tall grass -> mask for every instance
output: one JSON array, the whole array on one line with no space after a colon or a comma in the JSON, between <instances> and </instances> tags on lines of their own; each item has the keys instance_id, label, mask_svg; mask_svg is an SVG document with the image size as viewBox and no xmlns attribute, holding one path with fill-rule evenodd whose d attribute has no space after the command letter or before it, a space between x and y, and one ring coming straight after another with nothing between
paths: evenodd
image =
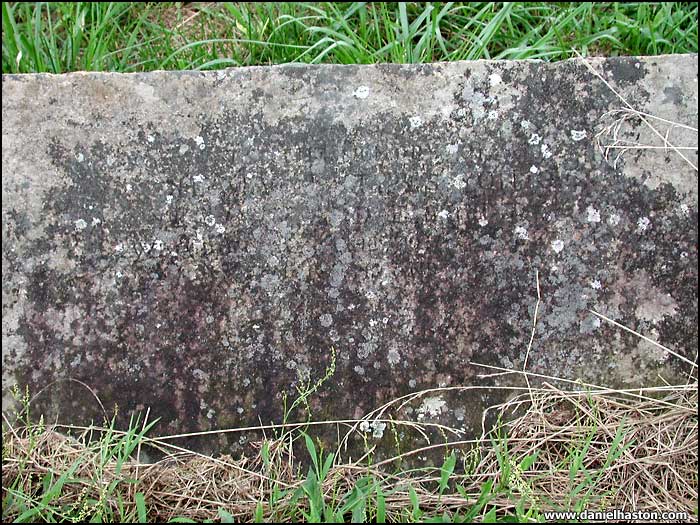
<instances>
[{"instance_id":1,"label":"tall grass","mask_svg":"<svg viewBox=\"0 0 700 525\"><path fill-rule=\"evenodd\" d=\"M641 55L698 52L697 3L536 3L456 2L436 3L330 2L308 3L193 3L3 2L2 7L2 47L3 73L90 71L147 71L159 69L215 69L229 66L274 64L295 62L358 64L384 62L408 63L489 58L561 60L572 56L575 49L585 55Z\"/></svg>"}]
</instances>

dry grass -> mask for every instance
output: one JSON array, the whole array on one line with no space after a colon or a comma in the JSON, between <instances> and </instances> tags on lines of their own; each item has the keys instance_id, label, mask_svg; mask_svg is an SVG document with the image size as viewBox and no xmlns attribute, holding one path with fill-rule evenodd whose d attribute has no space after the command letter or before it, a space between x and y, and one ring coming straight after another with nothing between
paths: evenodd
<instances>
[{"instance_id":1,"label":"dry grass","mask_svg":"<svg viewBox=\"0 0 700 525\"><path fill-rule=\"evenodd\" d=\"M418 499L422 518L465 513L476 501L486 483L493 483L489 503L480 510L481 516L494 509L500 516L516 514L518 505L531 511L615 508L631 510L684 511L697 517L698 417L697 380L686 385L649 389L638 395L616 390L565 392L548 385L525 392L496 409L510 421L487 433L478 441L471 468L456 467L443 494L437 488L441 470L428 468L411 473L390 471L391 462L378 466L357 462L332 465L320 483L324 502L337 511L362 478L371 478L383 497L387 521L404 521L411 518L412 490ZM6 430L3 443L3 500L13 479L21 478L15 486L39 500L46 488L41 485L46 473L62 474L77 464L72 483L66 483L52 506L64 509L66 520L82 513L89 515L102 504L115 515L137 514L136 493L144 494L149 521L166 521L177 517L195 520L220 519L220 509L237 520L272 519L294 522L299 510L308 511L309 500L298 490L305 482L290 457L289 440L295 429L277 439L258 444L254 457L235 460L228 456L212 458L175 448L170 443L156 439L149 442L171 450L166 458L153 464L125 463L121 469L114 458L101 466L103 446L89 446L49 429L37 434L25 426ZM3 508L4 520L17 519ZM139 479L135 484L125 482L129 478Z\"/></svg>"},{"instance_id":2,"label":"dry grass","mask_svg":"<svg viewBox=\"0 0 700 525\"><path fill-rule=\"evenodd\" d=\"M554 509L555 505L570 500L573 490L581 484L584 491L592 490L588 498L592 508L662 511L686 510L690 515L697 512L698 487L697 482L698 454L697 383L669 391L657 399L641 400L616 393L598 394L553 390L533 394L532 403L525 414L509 425L508 438L509 454L516 462L537 451L537 459L529 470L520 474L532 493L531 500L543 510ZM494 450L489 450L479 466L481 481L492 475L499 476L498 461ZM574 454L578 454L585 443L589 444L581 464L583 468L574 473L571 468L561 468ZM495 503L506 509L513 503L500 497ZM611 454L616 455L614 444L617 438L619 458L611 462ZM587 483L586 476L591 476L595 483Z\"/></svg>"}]
</instances>

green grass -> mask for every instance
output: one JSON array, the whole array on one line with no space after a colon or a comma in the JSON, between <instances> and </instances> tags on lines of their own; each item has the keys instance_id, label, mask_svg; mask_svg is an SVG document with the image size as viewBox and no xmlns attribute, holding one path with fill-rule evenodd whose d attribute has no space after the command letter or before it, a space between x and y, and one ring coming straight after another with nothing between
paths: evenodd
<instances>
[{"instance_id":1,"label":"green grass","mask_svg":"<svg viewBox=\"0 0 700 525\"><path fill-rule=\"evenodd\" d=\"M163 69L214 69L231 66L276 64L293 62L358 64L383 62L410 63L488 58L561 60L572 56L575 49L585 55L644 55L698 52L697 3L452 3L229 3L182 3L4 2L2 6L2 47L3 73L62 72L85 70L130 72Z\"/></svg>"},{"instance_id":2,"label":"green grass","mask_svg":"<svg viewBox=\"0 0 700 525\"><path fill-rule=\"evenodd\" d=\"M265 441L267 458L262 465L263 473L274 480L266 498L248 506L249 515L231 515L224 500L215 512L209 511L210 518L197 519L197 512L190 509L181 510L182 514L167 519L168 523L207 522L298 522L319 523L400 522L467 523L481 518L485 521L501 520L525 522L542 517L518 491L526 481L511 476L509 463L505 461L499 484L486 481L476 496L466 487L464 474L456 474L457 455L452 452L437 471L439 477L418 477L413 473L398 472L392 478L368 469L349 483L334 464L335 452L324 453L311 436L300 430L294 432L292 439L303 440L311 460L306 477L297 468L295 480L284 476L287 466L282 455L270 461L268 446L288 439ZM126 468L137 446L150 444L145 435L153 423L147 425L134 418L126 431L115 431L114 420L104 427L91 429L90 433L100 435L97 440L87 441L84 449L69 459L60 456L67 450L53 444L56 439L45 426L23 419L24 426L5 432L3 442L10 442L17 431L29 442L18 448L7 444L3 451L3 520L17 523L36 522L144 523L162 520L167 509L158 502L157 491L149 495L150 483L132 478L134 470ZM499 512L496 506L488 508L491 501L500 497L511 498L519 503L513 512ZM439 502L443 496L464 501L460 509L440 510ZM507 456L507 440L495 444L500 462ZM536 456L528 456L517 468L521 474L529 468ZM387 498L403 501L401 508L387 511ZM18 463L20 467L8 474L4 468L8 462ZM284 488L275 484L283 479L293 486ZM186 492L186 487L174 485L169 490ZM41 479L37 479L37 470L47 472ZM37 469L37 457L45 467Z\"/></svg>"},{"instance_id":3,"label":"green grass","mask_svg":"<svg viewBox=\"0 0 700 525\"><path fill-rule=\"evenodd\" d=\"M550 388L533 390L529 397L531 405L525 414L507 423L500 421L467 453L458 446L434 445L446 448L441 465L374 469L371 448L362 461L342 461L341 447L326 449L309 431L309 419L292 428L277 428L252 449L254 455L238 460L203 456L176 448L163 460L150 466L133 463L142 447L168 447L168 439L147 436L154 423L134 415L126 430L115 429L114 418L99 427L56 427L79 432L71 440L31 418L29 393L14 392L20 406L14 423L4 416L3 433L2 522L210 522L347 522L408 523L542 522L546 511L606 510L631 504L638 510L684 510L697 519L697 454L697 383L674 387L643 390L654 397L622 392L565 392ZM302 464L293 456L302 447L310 458ZM310 396L315 385L299 391L299 398Z\"/></svg>"}]
</instances>

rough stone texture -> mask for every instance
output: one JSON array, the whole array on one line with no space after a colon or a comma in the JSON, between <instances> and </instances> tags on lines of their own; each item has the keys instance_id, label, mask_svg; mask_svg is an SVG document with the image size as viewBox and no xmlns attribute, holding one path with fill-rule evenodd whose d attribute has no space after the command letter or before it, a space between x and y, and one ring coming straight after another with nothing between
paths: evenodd
<instances>
[{"instance_id":1,"label":"rough stone texture","mask_svg":"<svg viewBox=\"0 0 700 525\"><path fill-rule=\"evenodd\" d=\"M559 63L483 61L425 65L255 67L213 72L159 72L144 74L3 75L2 89L3 407L12 384L28 384L34 393L51 384L36 400L37 407L66 421L101 416L95 400L84 387L64 380L71 377L90 385L108 409L117 402L124 421L133 410L151 406L151 416L162 416L161 434L280 421L283 391L293 395L301 378L319 379L336 351L335 373L310 401L317 417L354 418L394 397L430 387L487 384L471 361L516 369L522 367L536 303L535 272L539 271L543 304L527 369L533 372L615 386L643 385L677 378L688 369L654 347L588 313L592 308L693 359L697 351L697 172L672 149L631 149L613 164L618 148L605 160L593 138L617 117L605 113L625 107L616 94L578 60ZM697 128L697 55L590 60L592 65L639 111ZM438 392L407 407L401 417L447 423L478 431L484 405L503 398L502 391ZM652 145L663 144L637 117L621 123L617 138ZM697 166L697 132L673 126L668 137ZM196 447L237 449L240 437L223 438ZM663 136L669 123L651 119ZM365 426L375 441L384 432ZM514 384L513 376L490 380Z\"/></svg>"}]
</instances>

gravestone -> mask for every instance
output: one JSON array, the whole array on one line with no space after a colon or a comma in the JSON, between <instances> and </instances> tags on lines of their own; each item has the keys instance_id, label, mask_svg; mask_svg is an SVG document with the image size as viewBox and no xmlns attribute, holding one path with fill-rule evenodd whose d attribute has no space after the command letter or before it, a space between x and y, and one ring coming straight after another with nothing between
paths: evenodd
<instances>
[{"instance_id":1,"label":"gravestone","mask_svg":"<svg viewBox=\"0 0 700 525\"><path fill-rule=\"evenodd\" d=\"M251 67L210 72L97 73L2 75L3 409L10 409L12 385L28 385L37 409L66 423L102 419L97 397L109 412L116 403L122 425L136 409L161 418L156 433L169 434L280 422L285 402L330 375L308 399L314 419L355 419L388 401L419 390L439 388L403 408L398 417L453 426L478 435L483 408L508 396L508 391L483 387L523 384L521 375L495 375L509 369L615 387L636 387L686 379L697 352L698 313L697 296L697 55L577 60L556 63L488 61L412 65ZM239 450L242 439L224 436L189 443L202 451ZM603 315L671 349L677 357L592 313ZM379 424L363 425L371 441L394 440ZM529 354L538 283L541 301Z\"/></svg>"}]
</instances>

